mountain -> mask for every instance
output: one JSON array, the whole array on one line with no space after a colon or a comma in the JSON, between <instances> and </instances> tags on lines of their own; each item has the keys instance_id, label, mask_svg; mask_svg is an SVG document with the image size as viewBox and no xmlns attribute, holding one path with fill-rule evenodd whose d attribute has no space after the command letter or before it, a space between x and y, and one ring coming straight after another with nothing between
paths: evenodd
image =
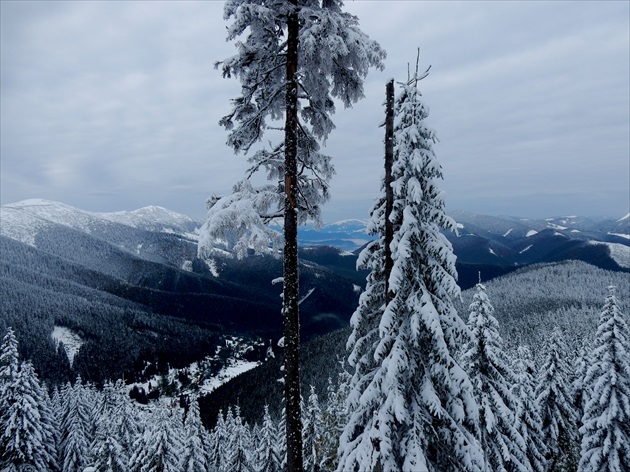
<instances>
[{"instance_id":1,"label":"mountain","mask_svg":"<svg viewBox=\"0 0 630 472\"><path fill-rule=\"evenodd\" d=\"M577 356L582 343L593 340L597 329L601 310L609 285L616 285L620 306L623 313L630 313L630 279L626 273L605 270L580 261L562 261L564 262L531 265L484 283L488 297L493 305L506 352L513 357L519 344L528 344L531 348L537 365L542 365L545 339L555 326L562 328L572 353ZM282 403L282 385L275 380L282 377L280 357L244 373L200 399L205 424L213 426L219 410L226 411L228 406L238 402L242 416L251 424L260 422L265 404L278 416ZM327 375L335 382L337 373L348 366L339 362L347 359L346 343L350 334L350 328L344 328L313 340L304 345L301 353L302 373L302 391L308 392L310 384L314 386L321 402L326 398ZM466 321L469 313L469 306L476 291L473 287L462 292L461 299L454 302L460 316Z\"/></svg>"},{"instance_id":2,"label":"mountain","mask_svg":"<svg viewBox=\"0 0 630 472\"><path fill-rule=\"evenodd\" d=\"M458 211L451 214L458 224L458 236L447 234L460 263L465 264L483 264L499 266L522 266L542 262L550 262L573 259L588 262L602 268L614 270L630 270L630 219L610 220L598 218L587 218L574 216L551 218L540 220L525 219L510 217L496 217Z\"/></svg>"},{"instance_id":3,"label":"mountain","mask_svg":"<svg viewBox=\"0 0 630 472\"><path fill-rule=\"evenodd\" d=\"M39 372L47 372L56 382L79 372L85 380L101 381L124 376L128 379L144 375L148 364L158 369L166 365L183 366L213 351L226 335L243 335L277 340L282 334L281 303L281 285L272 285L272 280L282 276L282 261L277 258L257 256L241 260L219 256L203 261L197 258L196 229L200 222L155 206L130 212L104 213L87 212L59 203L42 200L30 200L0 207L0 332L12 325L16 330L24 357L31 358ZM301 278L302 335L306 339L346 325L358 299L357 274L340 275L331 268L344 260L315 251L313 259L323 259L321 265L304 257L300 268ZM55 366L69 364L51 338L55 327L64 327L76 334L82 342L70 368L58 373Z\"/></svg>"},{"instance_id":4,"label":"mountain","mask_svg":"<svg viewBox=\"0 0 630 472\"><path fill-rule=\"evenodd\" d=\"M108 378L135 378L166 365L182 366L205 356L229 335L276 340L282 335L281 304L281 284L271 284L282 275L282 262L278 258L255 256L240 260L221 254L205 260L197 259L197 230L203 222L156 206L126 212L104 213L88 212L60 203L43 200L28 200L0 207L0 331L12 325L18 333L24 356L32 358L39 372L47 372L51 381L62 381L80 373L84 379L98 382ZM460 286L465 289L476 284L480 271L486 281L532 264L577 259L611 270L630 271L630 217L613 220L573 217L533 220L454 212L460 235L447 234L456 254ZM357 249L371 240L363 221L345 220L319 228L305 227L300 232L300 255L301 327L304 340L347 326L367 274L356 271ZM50 336L64 327L80 338L81 344L71 366Z\"/></svg>"}]
</instances>

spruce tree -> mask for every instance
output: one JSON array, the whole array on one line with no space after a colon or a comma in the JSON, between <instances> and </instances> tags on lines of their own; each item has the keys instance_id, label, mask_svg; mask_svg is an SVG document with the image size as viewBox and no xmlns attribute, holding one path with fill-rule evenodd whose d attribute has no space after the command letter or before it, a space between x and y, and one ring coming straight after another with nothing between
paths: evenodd
<instances>
[{"instance_id":1,"label":"spruce tree","mask_svg":"<svg viewBox=\"0 0 630 472\"><path fill-rule=\"evenodd\" d=\"M269 408L265 404L263 419L258 445L256 449L256 467L258 472L280 472L282 469L282 461L278 452L278 431L269 413Z\"/></svg>"},{"instance_id":2,"label":"spruce tree","mask_svg":"<svg viewBox=\"0 0 630 472\"><path fill-rule=\"evenodd\" d=\"M183 472L204 472L208 470L207 460L208 456L207 450L208 448L208 442L206 430L201 421L200 415L199 404L196 398L191 399L189 408L184 425L184 438L180 470Z\"/></svg>"},{"instance_id":3,"label":"spruce tree","mask_svg":"<svg viewBox=\"0 0 630 472\"><path fill-rule=\"evenodd\" d=\"M516 470L526 472L531 468L525 451L526 447L521 433L515 426L515 412L517 408L517 402L510 390L516 379L503 350L503 341L498 332L498 323L494 315L494 310L485 291L485 286L480 283L476 287L477 291L470 306L468 325L471 333L470 340L467 344L462 361L470 377L479 409L480 442L483 449L487 465L493 470Z\"/></svg>"},{"instance_id":4,"label":"spruce tree","mask_svg":"<svg viewBox=\"0 0 630 472\"><path fill-rule=\"evenodd\" d=\"M576 446L578 442L577 431L577 413L573 405L570 386L571 368L567 361L568 350L564 336L560 328L555 327L546 343L546 354L538 382L536 394L541 416L543 440L547 447L547 470L571 470L577 465L578 453Z\"/></svg>"},{"instance_id":5,"label":"spruce tree","mask_svg":"<svg viewBox=\"0 0 630 472\"><path fill-rule=\"evenodd\" d=\"M428 113L416 84L420 78L417 73L409 82L401 85L401 91L396 100L394 164L392 169L394 202L391 217L394 227L394 237L391 245L393 266L388 283L393 296L383 309L384 294L368 293L361 297L359 307L353 316L353 333L349 341L351 364L355 369L349 403L350 418L341 437L339 470L429 470L483 470L484 461L476 436L478 429L478 412L469 378L453 356L467 332L466 326L454 309L451 298L460 294L456 282L455 258L450 244L440 230L455 229L455 222L446 215L443 197L437 185L442 176L441 167L433 152L434 132L424 124ZM372 214L378 225L383 225L384 206L381 199ZM363 258L383 250L382 244L374 243ZM368 289L385 283L377 278ZM374 266L380 269L381 263L375 261Z\"/></svg>"},{"instance_id":6,"label":"spruce tree","mask_svg":"<svg viewBox=\"0 0 630 472\"><path fill-rule=\"evenodd\" d=\"M323 419L318 397L312 384L310 387L310 393L303 412L303 433L304 455L304 470L314 472L320 470L322 455L321 447L322 429L322 421Z\"/></svg>"},{"instance_id":7,"label":"spruce tree","mask_svg":"<svg viewBox=\"0 0 630 472\"><path fill-rule=\"evenodd\" d=\"M516 363L516 380L514 391L518 404L515 419L515 426L523 438L526 448L526 453L532 472L546 472L546 466L545 456L547 449L542 437L542 422L535 394L536 385L535 380L535 369L532 361L530 349L526 346L519 346L517 351L518 355Z\"/></svg>"},{"instance_id":8,"label":"spruce tree","mask_svg":"<svg viewBox=\"0 0 630 472\"><path fill-rule=\"evenodd\" d=\"M168 407L158 406L151 414L151 418L143 434L139 436L134 445L134 451L130 459L128 470L132 472L180 472L180 457L182 450L181 418L175 416L173 411L169 411Z\"/></svg>"},{"instance_id":9,"label":"spruce tree","mask_svg":"<svg viewBox=\"0 0 630 472\"><path fill-rule=\"evenodd\" d=\"M8 387L12 393L12 401L3 415L1 438L2 444L2 455L0 459L0 467L18 470L35 470L39 471L54 470L56 466L55 457L54 433L51 427L52 421L48 397L39 384L37 376L29 362L23 362L17 372L13 372L15 381Z\"/></svg>"},{"instance_id":10,"label":"spruce tree","mask_svg":"<svg viewBox=\"0 0 630 472\"><path fill-rule=\"evenodd\" d=\"M620 472L630 470L630 333L619 306L615 293L615 287L611 286L601 314L594 347L591 356L592 362L588 369L584 381L587 398L580 433L582 433L581 454L578 470L586 472Z\"/></svg>"}]
</instances>

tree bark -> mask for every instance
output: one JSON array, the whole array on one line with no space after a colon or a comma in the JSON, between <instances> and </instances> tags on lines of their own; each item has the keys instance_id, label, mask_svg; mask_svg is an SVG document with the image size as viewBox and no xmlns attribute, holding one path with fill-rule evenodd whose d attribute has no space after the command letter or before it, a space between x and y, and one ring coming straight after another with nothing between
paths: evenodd
<instances>
[{"instance_id":1,"label":"tree bark","mask_svg":"<svg viewBox=\"0 0 630 472\"><path fill-rule=\"evenodd\" d=\"M303 470L302 453L302 436L299 364L299 308L298 304L299 286L297 240L298 229L297 220L297 198L298 194L297 171L298 129L298 90L296 76L298 65L298 39L299 29L297 0L291 0L293 8L287 19L286 105L285 140L285 197L284 220L284 284L283 299L285 374L284 378L286 423L287 467L290 472Z\"/></svg>"},{"instance_id":2,"label":"tree bark","mask_svg":"<svg viewBox=\"0 0 630 472\"><path fill-rule=\"evenodd\" d=\"M385 271L385 282L386 302L392 301L394 295L389 289L389 281L393 266L393 261L391 249L391 244L393 240L394 232L393 223L389 220L393 210L393 201L394 199L392 185L392 170L394 158L394 82L392 78L386 85L386 109L385 132L385 178L384 182L386 203L385 208L385 233L384 237L385 247L385 261L384 265Z\"/></svg>"}]
</instances>

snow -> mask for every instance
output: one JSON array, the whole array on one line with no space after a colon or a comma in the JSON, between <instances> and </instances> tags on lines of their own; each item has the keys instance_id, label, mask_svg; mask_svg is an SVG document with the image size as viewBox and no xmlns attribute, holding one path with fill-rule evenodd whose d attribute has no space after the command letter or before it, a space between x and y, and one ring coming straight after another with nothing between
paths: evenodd
<instances>
[{"instance_id":1,"label":"snow","mask_svg":"<svg viewBox=\"0 0 630 472\"><path fill-rule=\"evenodd\" d=\"M185 260L182 265L181 268L183 270L190 272L192 272L192 261L186 260Z\"/></svg>"},{"instance_id":2,"label":"snow","mask_svg":"<svg viewBox=\"0 0 630 472\"><path fill-rule=\"evenodd\" d=\"M206 265L209 269L211 273L214 277L219 277L220 274L218 270L217 264L215 259L205 259L204 261Z\"/></svg>"},{"instance_id":3,"label":"snow","mask_svg":"<svg viewBox=\"0 0 630 472\"><path fill-rule=\"evenodd\" d=\"M513 228L510 228L504 235L503 233L503 237L507 237L513 230Z\"/></svg>"},{"instance_id":4,"label":"snow","mask_svg":"<svg viewBox=\"0 0 630 472\"><path fill-rule=\"evenodd\" d=\"M83 343L81 337L68 328L59 326L54 326L51 335L51 337L56 344L62 341L71 366L75 356Z\"/></svg>"},{"instance_id":5,"label":"snow","mask_svg":"<svg viewBox=\"0 0 630 472\"><path fill-rule=\"evenodd\" d=\"M530 237L536 234L538 234L538 231L534 230L529 230L526 235L526 237Z\"/></svg>"},{"instance_id":6,"label":"snow","mask_svg":"<svg viewBox=\"0 0 630 472\"><path fill-rule=\"evenodd\" d=\"M610 232L607 234L611 235L624 238L626 239L630 239L630 234L614 233Z\"/></svg>"},{"instance_id":7,"label":"snow","mask_svg":"<svg viewBox=\"0 0 630 472\"><path fill-rule=\"evenodd\" d=\"M221 369L217 375L211 379L208 379L204 381L200 388L201 392L209 393L225 383L241 374L250 370L260 365L260 362L237 360L233 361L233 362Z\"/></svg>"},{"instance_id":8,"label":"snow","mask_svg":"<svg viewBox=\"0 0 630 472\"><path fill-rule=\"evenodd\" d=\"M346 257L347 256L354 256L354 254L352 252L348 251L341 251L340 254L340 256Z\"/></svg>"},{"instance_id":9,"label":"snow","mask_svg":"<svg viewBox=\"0 0 630 472\"><path fill-rule=\"evenodd\" d=\"M358 294L360 294L362 290L360 286L355 284L353 284L353 291Z\"/></svg>"},{"instance_id":10,"label":"snow","mask_svg":"<svg viewBox=\"0 0 630 472\"><path fill-rule=\"evenodd\" d=\"M623 220L630 219L630 213L627 214L623 217L616 221L618 222L625 221Z\"/></svg>"},{"instance_id":11,"label":"snow","mask_svg":"<svg viewBox=\"0 0 630 472\"><path fill-rule=\"evenodd\" d=\"M623 244L592 241L589 241L589 244L596 245L604 245L608 246L610 253L611 258L621 267L630 268L630 246L623 245Z\"/></svg>"},{"instance_id":12,"label":"snow","mask_svg":"<svg viewBox=\"0 0 630 472\"><path fill-rule=\"evenodd\" d=\"M457 230L458 229L463 229L464 227L464 225L460 223L456 223Z\"/></svg>"},{"instance_id":13,"label":"snow","mask_svg":"<svg viewBox=\"0 0 630 472\"><path fill-rule=\"evenodd\" d=\"M488 248L489 252L493 255L494 255L498 257L496 253L494 252L492 248Z\"/></svg>"},{"instance_id":14,"label":"snow","mask_svg":"<svg viewBox=\"0 0 630 472\"><path fill-rule=\"evenodd\" d=\"M560 230L564 230L568 229L567 227L558 225L557 224L549 223L548 222L548 227L552 228L553 229Z\"/></svg>"},{"instance_id":15,"label":"snow","mask_svg":"<svg viewBox=\"0 0 630 472\"><path fill-rule=\"evenodd\" d=\"M531 245L528 246L522 250L518 252L521 254L525 252L531 248L533 246Z\"/></svg>"}]
</instances>

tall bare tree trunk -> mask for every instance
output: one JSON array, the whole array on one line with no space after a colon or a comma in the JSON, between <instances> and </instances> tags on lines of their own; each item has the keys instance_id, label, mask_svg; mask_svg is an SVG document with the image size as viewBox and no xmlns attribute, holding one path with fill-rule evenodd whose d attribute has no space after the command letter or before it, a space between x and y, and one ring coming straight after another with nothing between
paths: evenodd
<instances>
[{"instance_id":1,"label":"tall bare tree trunk","mask_svg":"<svg viewBox=\"0 0 630 472\"><path fill-rule=\"evenodd\" d=\"M297 239L298 228L297 221L297 198L298 194L297 169L298 134L298 93L296 75L298 64L298 37L299 29L297 0L290 0L294 7L288 17L287 26L286 102L285 145L285 199L284 222L284 293L283 298L285 369L285 392L287 467L290 472L303 470L302 455L302 436L299 364L299 308L298 303L299 287Z\"/></svg>"},{"instance_id":2,"label":"tall bare tree trunk","mask_svg":"<svg viewBox=\"0 0 630 472\"><path fill-rule=\"evenodd\" d=\"M394 232L393 224L390 220L390 216L393 210L393 205L392 172L394 157L394 104L395 100L394 85L393 79L386 84L386 109L385 132L385 180L384 180L386 204L385 209L385 233L384 237L385 247L385 280L386 302L392 301L394 294L389 291L389 281L393 266L393 260L391 250L391 244L393 240Z\"/></svg>"}]
</instances>

